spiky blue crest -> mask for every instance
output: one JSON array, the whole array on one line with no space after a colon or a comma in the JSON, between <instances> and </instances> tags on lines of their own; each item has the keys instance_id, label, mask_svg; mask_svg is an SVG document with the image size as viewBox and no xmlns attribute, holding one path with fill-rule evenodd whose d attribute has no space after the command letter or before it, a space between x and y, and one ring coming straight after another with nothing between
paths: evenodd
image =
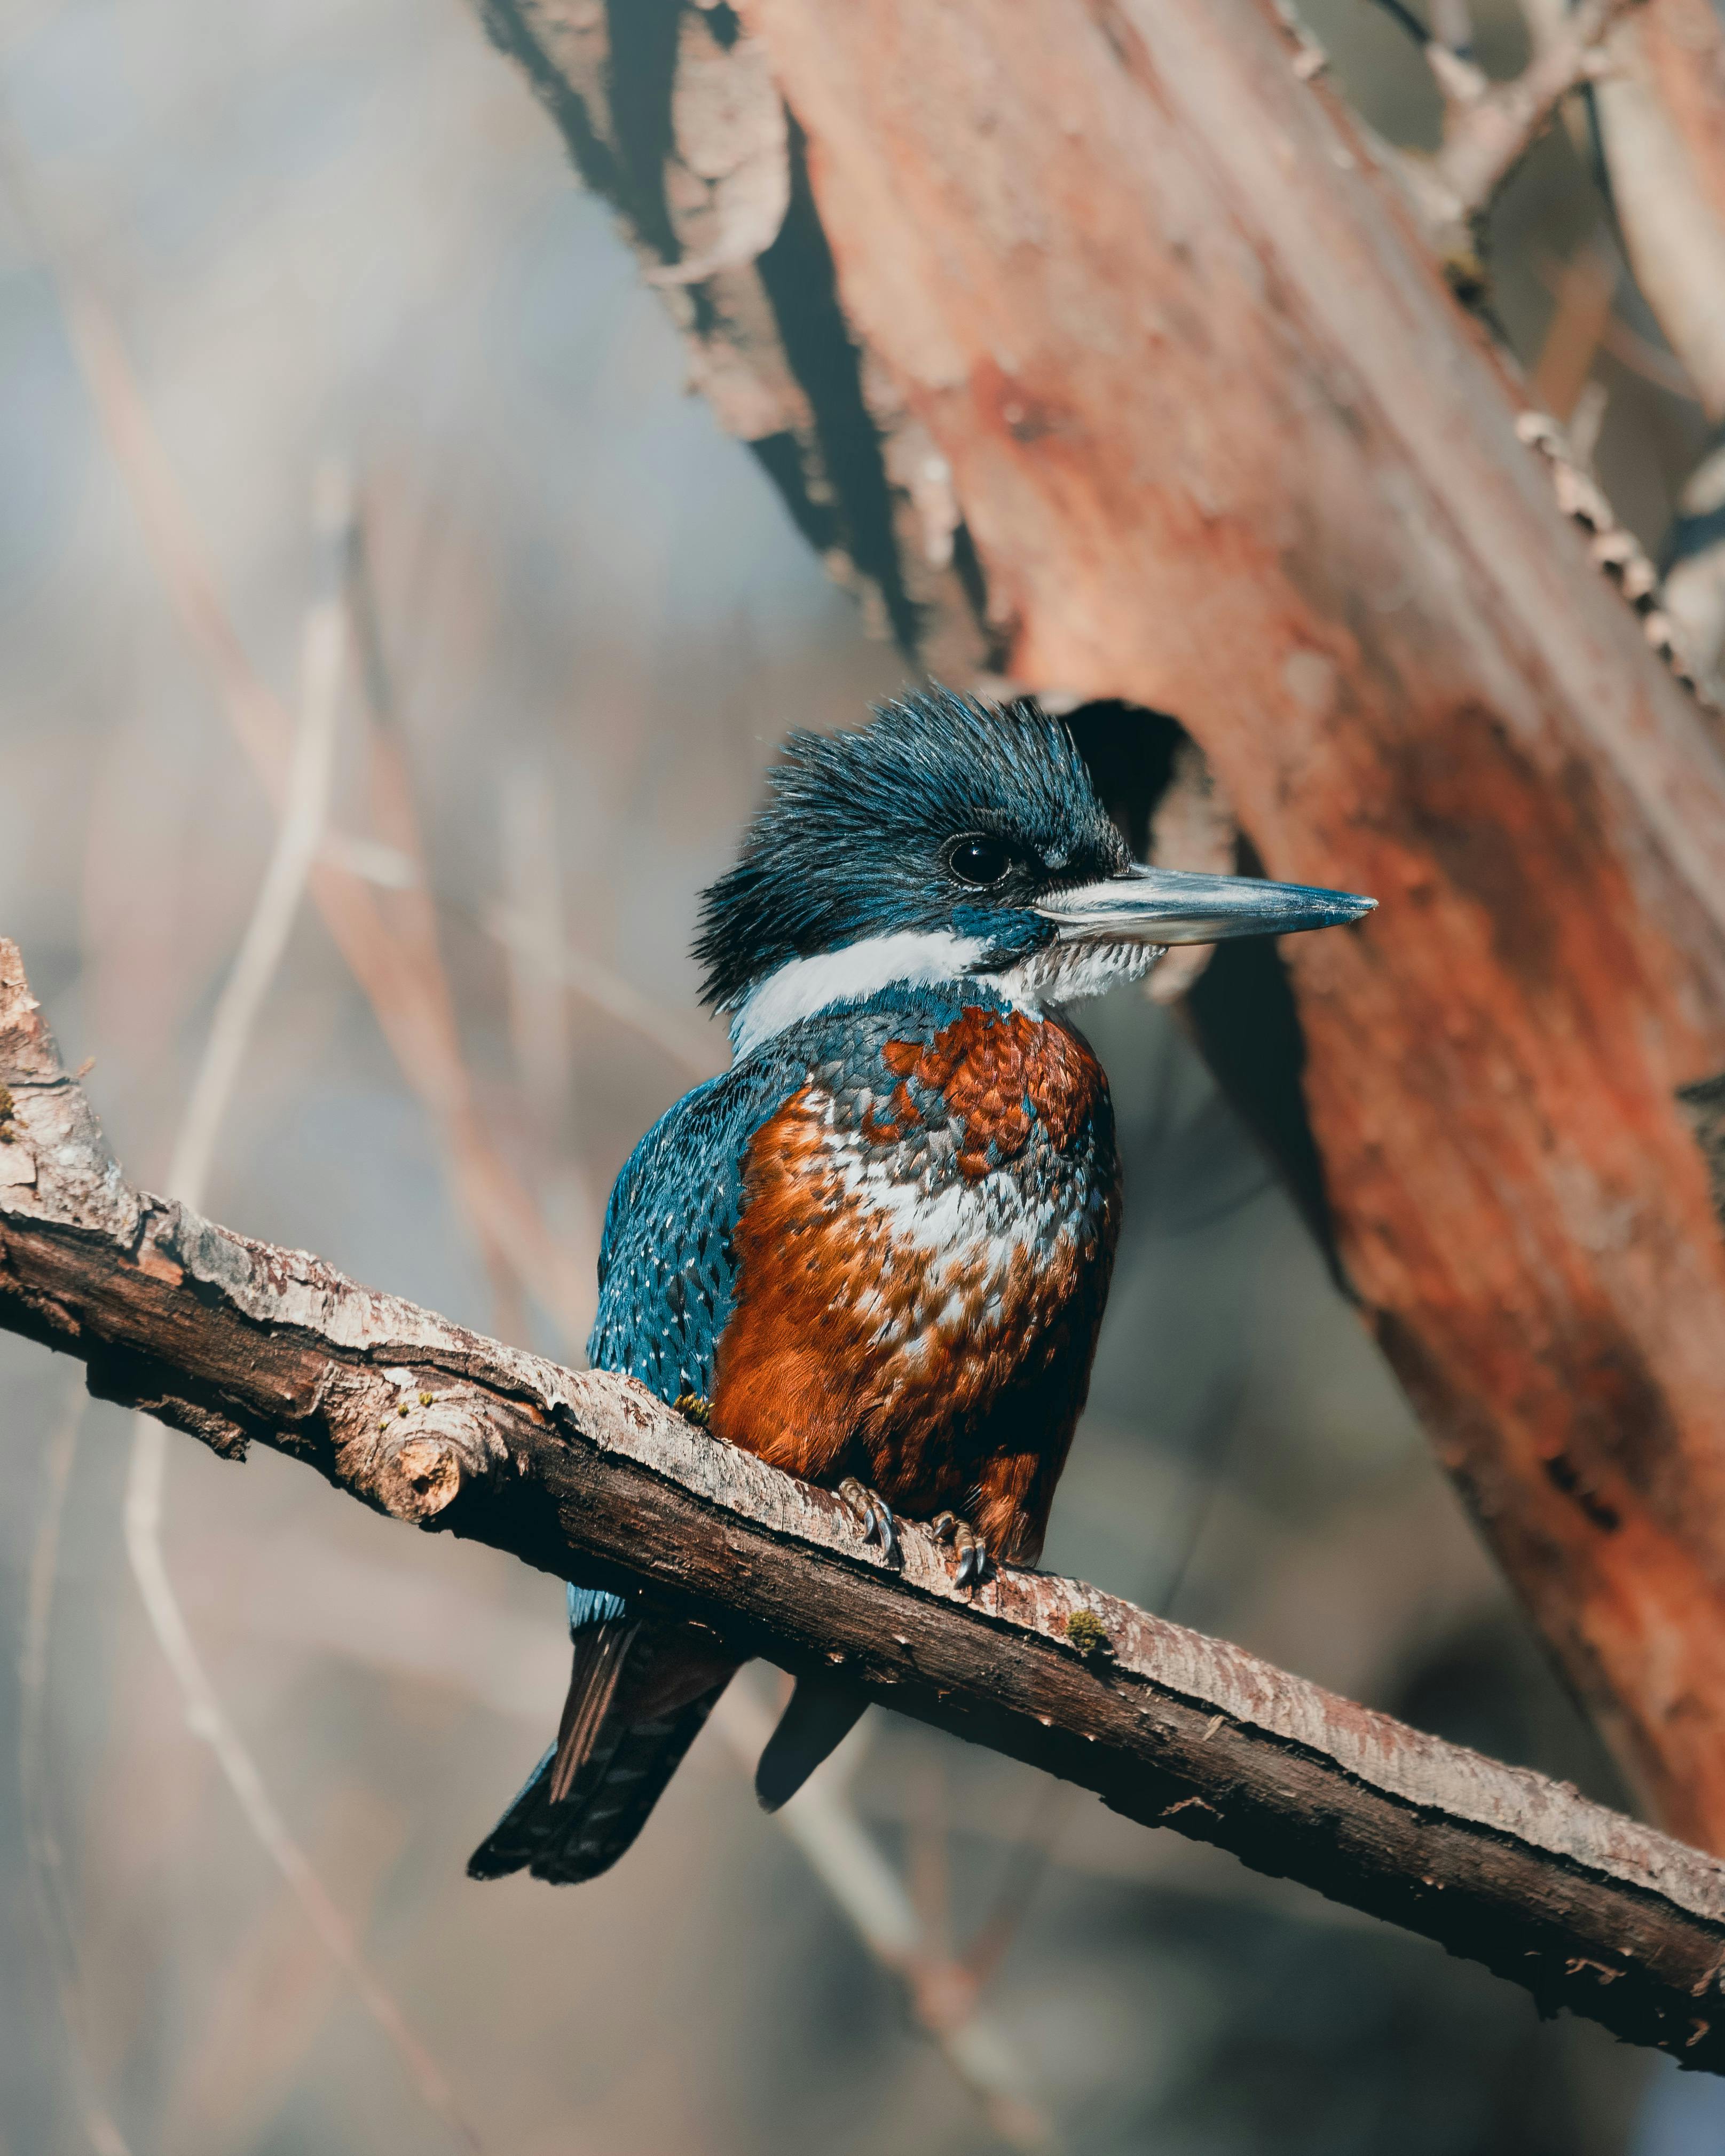
<instances>
[{"instance_id":1,"label":"spiky blue crest","mask_svg":"<svg viewBox=\"0 0 1725 2156\"><path fill-rule=\"evenodd\" d=\"M788 959L841 949L865 937L949 927L1017 949L1033 947L1052 934L1028 909L1045 892L1117 873L1129 859L1125 844L1103 808L1068 728L1029 706L990 706L933 686L880 706L870 726L827 735L793 732L768 779L768 799L746 831L738 864L706 892L695 956L706 969L703 998L722 1009L734 1008L752 986ZM953 847L973 834L1001 842L1010 857L999 884L981 893L952 873Z\"/></svg>"}]
</instances>

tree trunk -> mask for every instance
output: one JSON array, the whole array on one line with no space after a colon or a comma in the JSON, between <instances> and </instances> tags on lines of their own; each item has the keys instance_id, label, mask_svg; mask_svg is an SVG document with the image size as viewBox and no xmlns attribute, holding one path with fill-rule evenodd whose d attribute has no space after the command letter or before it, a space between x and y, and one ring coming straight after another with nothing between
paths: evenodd
<instances>
[{"instance_id":1,"label":"tree trunk","mask_svg":"<svg viewBox=\"0 0 1725 2156\"><path fill-rule=\"evenodd\" d=\"M665 203L716 204L767 126L757 105L716 156L684 66L770 68L791 116L778 237L708 276L695 258L671 296L721 417L755 444L824 552L843 554L926 664L1067 699L1116 698L1178 714L1207 752L1267 873L1373 891L1383 909L1359 931L1290 945L1312 1114L1339 1249L1355 1291L1500 1558L1647 1802L1681 1834L1725 1850L1725 1249L1681 1091L1725 1070L1725 765L1707 720L1656 659L1516 434L1516 387L1427 258L1394 187L1266 0L750 0L730 11L492 0L492 27L532 71L589 175L612 193L663 280L692 249Z\"/></svg>"},{"instance_id":2,"label":"tree trunk","mask_svg":"<svg viewBox=\"0 0 1725 2156\"><path fill-rule=\"evenodd\" d=\"M1725 768L1706 729L1586 558L1516 439L1509 388L1411 242L1343 118L1296 74L1288 41L1250 1L1092 8L1066 0L841 7L753 0L750 11L809 145L810 178L851 316L947 459L1017 677L1085 696L1117 696L1178 711L1210 755L1270 874L1374 891L1384 906L1366 931L1290 951L1308 1045L1307 1092L1344 1264L1501 1557L1649 1798L1682 1832L1725 1846L1724 1250L1677 1090L1725 1064Z\"/></svg>"}]
</instances>

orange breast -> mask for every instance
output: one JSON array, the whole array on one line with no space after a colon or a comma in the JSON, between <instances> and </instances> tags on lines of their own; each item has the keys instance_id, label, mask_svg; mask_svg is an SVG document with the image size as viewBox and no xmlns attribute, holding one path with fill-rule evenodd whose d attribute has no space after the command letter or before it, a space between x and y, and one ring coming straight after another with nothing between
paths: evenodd
<instances>
[{"instance_id":1,"label":"orange breast","mask_svg":"<svg viewBox=\"0 0 1725 2156\"><path fill-rule=\"evenodd\" d=\"M1117 1186L1105 1082L1087 1044L1065 1026L1014 1013L975 1008L927 1040L886 1040L865 1081L809 1084L760 1129L750 1147L735 1247L737 1296L716 1359L711 1423L716 1433L809 1480L857 1472L914 1517L947 1507L971 1517L993 1504L993 1545L1007 1556L1039 1548L1049 1502L1086 1388L1117 1222Z\"/></svg>"}]
</instances>

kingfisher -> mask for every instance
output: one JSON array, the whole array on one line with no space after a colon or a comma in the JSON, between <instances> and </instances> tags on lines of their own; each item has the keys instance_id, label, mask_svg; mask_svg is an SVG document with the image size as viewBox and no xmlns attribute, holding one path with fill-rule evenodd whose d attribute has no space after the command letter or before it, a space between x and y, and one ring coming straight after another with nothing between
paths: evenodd
<instances>
[{"instance_id":1,"label":"kingfisher","mask_svg":"<svg viewBox=\"0 0 1725 2156\"><path fill-rule=\"evenodd\" d=\"M1086 1392L1120 1222L1120 1172L1106 1076L1065 1007L1145 975L1170 947L1353 922L1374 902L1340 891L1141 866L1105 810L1069 729L1031 703L994 707L932 687L880 707L865 728L790 736L734 866L705 893L696 957L705 970L703 999L729 1019L732 1063L680 1099L644 1137L618 1178L603 1224L591 1363L633 1376L722 1441L842 1496L863 1538L893 1561L898 1517L929 1522L963 1588L999 1563L1034 1567ZM646 1595L569 1584L572 1673L557 1738L468 1867L480 1879L523 1870L559 1884L595 1877L626 1852L738 1664L711 1636L661 1613ZM851 1727L865 1702L832 1676L799 1681L756 1774L761 1802L776 1810Z\"/></svg>"}]
</instances>

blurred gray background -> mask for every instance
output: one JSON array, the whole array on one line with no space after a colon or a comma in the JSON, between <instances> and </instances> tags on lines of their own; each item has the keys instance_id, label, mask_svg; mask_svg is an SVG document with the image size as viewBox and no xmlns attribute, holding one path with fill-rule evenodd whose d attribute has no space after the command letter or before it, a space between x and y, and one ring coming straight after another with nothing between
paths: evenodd
<instances>
[{"instance_id":1,"label":"blurred gray background","mask_svg":"<svg viewBox=\"0 0 1725 2156\"><path fill-rule=\"evenodd\" d=\"M678 341L518 78L457 0L31 0L0 37L0 916L132 1176L159 1183L216 993L254 900L274 824L212 673L171 604L175 542L138 512L151 484L180 505L255 675L291 706L311 573L311 475L333 454L357 485L377 622L466 1061L486 1126L578 1265L589 1267L595 1211L636 1136L725 1046L695 1006L692 918L789 726L850 723L903 677L790 528L759 469L684 389ZM1725 2146L1705 2091L1420 1943L878 1711L827 1773L826 1805L861 1830L917 1926L910 1977L871 1950L805 1844L757 1812L735 1742L710 1728L632 1856L588 1889L468 1883L462 1866L552 1727L564 1676L559 1587L488 1553L389 1525L267 1453L241 1471L173 1440L164 1543L192 1634L278 1809L489 2156L706 2156L1049 2145L1088 2152L1603 2155ZM1445 1733L1622 1798L1514 1611L1377 1356L1171 1014L1129 994L1084 1015L1111 1073L1127 1153L1128 1220L1089 1411L1059 1497L1046 1560ZM289 1891L186 1714L126 1568L127 1419L91 1407L69 1455L69 1367L0 1335L0 1726L15 1761L33 1562L41 1661L23 1772L47 1806L30 1861L18 1772L0 1781L0 2153L37 2156L102 2145L187 2156L441 2150L460 2146ZM220 1143L208 1210L483 1328L571 1353L556 1310L496 1290L428 1117L321 921L307 910L262 1016ZM1622 352L1599 357L1601 476L1651 545L1702 431L1624 288ZM1553 278L1606 228L1586 175L1561 134L1529 162L1499 213L1500 313L1532 368L1552 328ZM1435 111L1416 53L1362 0L1307 9L1373 121L1418 141ZM398 880L367 801L364 699L346 701L331 848ZM975 1994L990 2044L969 2082L931 2033ZM524 907L573 955L552 965L499 939L498 908ZM49 1953L43 1892L59 1894L76 1967ZM129 380L159 441L159 470L126 423ZM93 382L92 305L124 359ZM1488 64L1517 57L1487 9ZM50 1606L42 1535L59 1519Z\"/></svg>"}]
</instances>

